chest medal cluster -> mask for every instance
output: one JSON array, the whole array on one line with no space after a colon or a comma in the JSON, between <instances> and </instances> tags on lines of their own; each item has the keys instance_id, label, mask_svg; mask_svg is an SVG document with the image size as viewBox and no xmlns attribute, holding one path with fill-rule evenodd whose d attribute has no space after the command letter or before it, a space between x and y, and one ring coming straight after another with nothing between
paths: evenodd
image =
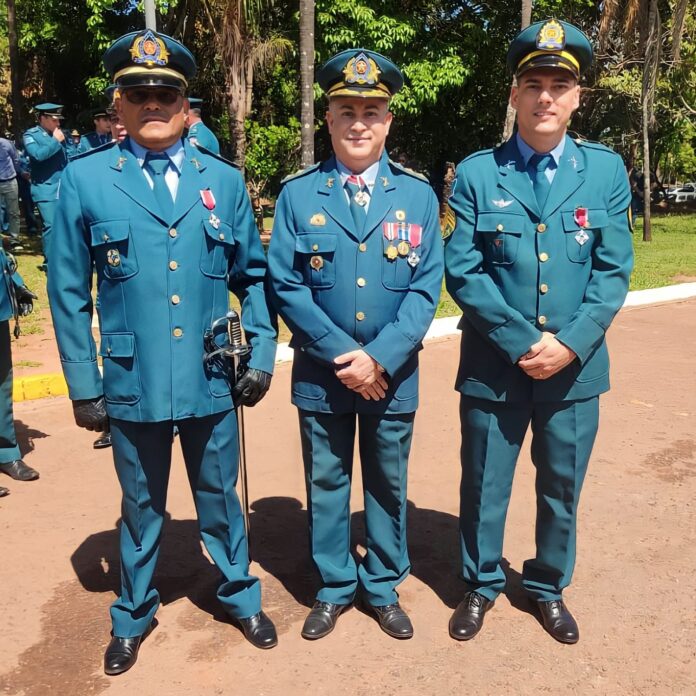
<instances>
[{"instance_id":1,"label":"chest medal cluster","mask_svg":"<svg viewBox=\"0 0 696 696\"><path fill-rule=\"evenodd\" d=\"M384 237L389 243L384 254L391 263L400 257L407 258L407 263L414 269L420 261L418 250L421 244L422 236L422 226L418 224L405 222L405 211L397 210L395 216L398 222L386 222L382 223Z\"/></svg>"}]
</instances>

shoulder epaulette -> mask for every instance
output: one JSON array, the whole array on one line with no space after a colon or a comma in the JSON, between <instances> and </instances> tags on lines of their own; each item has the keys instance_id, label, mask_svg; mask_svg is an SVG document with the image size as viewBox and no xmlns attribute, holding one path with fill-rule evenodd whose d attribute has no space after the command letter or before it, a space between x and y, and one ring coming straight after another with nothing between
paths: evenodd
<instances>
[{"instance_id":1,"label":"shoulder epaulette","mask_svg":"<svg viewBox=\"0 0 696 696\"><path fill-rule=\"evenodd\" d=\"M71 162L84 158L96 153L108 150L118 144L115 140L92 149L82 152L70 157L69 160Z\"/></svg>"},{"instance_id":2,"label":"shoulder epaulette","mask_svg":"<svg viewBox=\"0 0 696 696\"><path fill-rule=\"evenodd\" d=\"M500 145L494 148L489 148L477 151L470 154L461 161L463 162L467 162L482 156L492 154L503 145Z\"/></svg>"},{"instance_id":3,"label":"shoulder epaulette","mask_svg":"<svg viewBox=\"0 0 696 696\"><path fill-rule=\"evenodd\" d=\"M399 170L413 177L423 181L429 184L428 178L424 175L412 169L406 167L390 159L389 160L390 165Z\"/></svg>"},{"instance_id":4,"label":"shoulder epaulette","mask_svg":"<svg viewBox=\"0 0 696 696\"><path fill-rule=\"evenodd\" d=\"M288 182L297 178L299 178L317 170L320 167L321 163L316 163L287 176L281 181L281 186Z\"/></svg>"},{"instance_id":5,"label":"shoulder epaulette","mask_svg":"<svg viewBox=\"0 0 696 696\"><path fill-rule=\"evenodd\" d=\"M239 170L239 166L234 162L206 148L197 142L192 144L189 140L189 144L205 154L210 156L218 160Z\"/></svg>"},{"instance_id":6,"label":"shoulder epaulette","mask_svg":"<svg viewBox=\"0 0 696 696\"><path fill-rule=\"evenodd\" d=\"M617 154L614 150L600 142L587 140L579 136L572 139L577 146L586 147L597 150L602 151L608 152L613 154Z\"/></svg>"}]
</instances>

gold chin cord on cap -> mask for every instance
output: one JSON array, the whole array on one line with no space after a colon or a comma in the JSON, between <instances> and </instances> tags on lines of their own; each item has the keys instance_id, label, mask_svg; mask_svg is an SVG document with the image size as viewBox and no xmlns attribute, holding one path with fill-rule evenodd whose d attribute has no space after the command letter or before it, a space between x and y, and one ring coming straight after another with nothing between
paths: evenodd
<instances>
[{"instance_id":1,"label":"gold chin cord on cap","mask_svg":"<svg viewBox=\"0 0 696 696\"><path fill-rule=\"evenodd\" d=\"M570 53L566 51L552 51L538 50L529 54L518 63L517 71L532 59L541 56L557 55L567 61L574 66L579 74L580 69L580 65L578 60Z\"/></svg>"},{"instance_id":2,"label":"gold chin cord on cap","mask_svg":"<svg viewBox=\"0 0 696 696\"><path fill-rule=\"evenodd\" d=\"M125 68L124 68L114 74L113 81L115 82L120 78L133 74L148 75L159 75L173 77L184 84L187 88L188 84L183 74L170 68L158 67L149 69L138 66L130 66Z\"/></svg>"}]
</instances>

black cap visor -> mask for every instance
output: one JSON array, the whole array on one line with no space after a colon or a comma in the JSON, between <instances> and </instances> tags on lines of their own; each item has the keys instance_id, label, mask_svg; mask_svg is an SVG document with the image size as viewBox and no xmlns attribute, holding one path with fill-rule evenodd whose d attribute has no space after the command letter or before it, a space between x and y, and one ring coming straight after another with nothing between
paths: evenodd
<instances>
[{"instance_id":1,"label":"black cap visor","mask_svg":"<svg viewBox=\"0 0 696 696\"><path fill-rule=\"evenodd\" d=\"M562 69L571 73L577 81L579 78L579 72L577 67L569 60L557 54L538 55L518 67L516 74L517 79L531 70L543 68L549 68Z\"/></svg>"},{"instance_id":2,"label":"black cap visor","mask_svg":"<svg viewBox=\"0 0 696 696\"><path fill-rule=\"evenodd\" d=\"M165 87L177 89L183 94L186 88L186 82L169 73L162 73L152 70L152 71L133 73L121 76L117 80L117 85L120 90L137 87Z\"/></svg>"}]
</instances>

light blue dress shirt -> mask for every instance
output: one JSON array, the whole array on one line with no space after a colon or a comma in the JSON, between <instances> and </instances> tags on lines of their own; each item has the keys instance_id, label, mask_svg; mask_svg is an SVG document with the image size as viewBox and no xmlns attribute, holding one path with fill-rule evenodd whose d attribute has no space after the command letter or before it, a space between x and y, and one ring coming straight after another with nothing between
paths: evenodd
<instances>
[{"instance_id":1,"label":"light blue dress shirt","mask_svg":"<svg viewBox=\"0 0 696 696\"><path fill-rule=\"evenodd\" d=\"M538 153L524 141L518 131L516 134L516 143L519 151L524 161L525 168L528 167L529 161L534 154L550 154L552 159L548 167L545 172L546 176L550 183L553 182L559 163L565 147L565 137L563 137L558 145L554 149L547 153ZM530 176L530 182L532 181Z\"/></svg>"},{"instance_id":2,"label":"light blue dress shirt","mask_svg":"<svg viewBox=\"0 0 696 696\"><path fill-rule=\"evenodd\" d=\"M185 154L182 140L178 140L177 142L164 151L170 157L170 165L165 173L165 180L174 201L176 201L180 174ZM129 138L129 146L136 158L151 189L155 186L149 172L144 167L146 157L149 151L140 145L131 138Z\"/></svg>"}]
</instances>

